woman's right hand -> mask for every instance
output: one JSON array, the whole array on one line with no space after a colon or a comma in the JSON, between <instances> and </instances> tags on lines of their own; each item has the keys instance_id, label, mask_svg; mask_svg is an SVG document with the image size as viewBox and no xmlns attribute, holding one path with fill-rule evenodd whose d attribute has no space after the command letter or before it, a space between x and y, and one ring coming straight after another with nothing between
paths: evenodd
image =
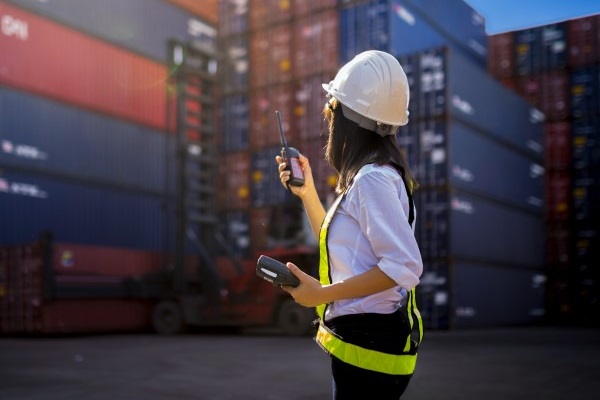
<instances>
[{"instance_id":1,"label":"woman's right hand","mask_svg":"<svg viewBox=\"0 0 600 400\"><path fill-rule=\"evenodd\" d=\"M304 186L290 186L291 192L301 198L303 198L307 194L309 190L314 190L314 182L310 165L308 158L300 154L299 159L300 165L302 169L304 176ZM276 161L278 164L278 168L280 180L283 186L287 189L287 182L290 178L290 172L285 170L286 164L283 160L281 156L276 156Z\"/></svg>"}]
</instances>

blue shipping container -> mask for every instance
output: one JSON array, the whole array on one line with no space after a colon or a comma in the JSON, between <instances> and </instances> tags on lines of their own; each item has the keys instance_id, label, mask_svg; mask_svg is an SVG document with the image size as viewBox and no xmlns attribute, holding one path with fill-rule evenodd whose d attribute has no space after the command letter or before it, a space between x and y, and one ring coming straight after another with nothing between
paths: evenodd
<instances>
[{"instance_id":1,"label":"blue shipping container","mask_svg":"<svg viewBox=\"0 0 600 400\"><path fill-rule=\"evenodd\" d=\"M340 31L341 49L340 53L341 65L352 59L356 55L367 50L379 50L388 51L390 46L390 35L394 32L390 32L389 21L389 0L376 0L341 9L340 18Z\"/></svg>"},{"instance_id":2,"label":"blue shipping container","mask_svg":"<svg viewBox=\"0 0 600 400\"><path fill-rule=\"evenodd\" d=\"M220 42L220 49L222 49L224 60L220 65L222 89L224 94L242 92L248 89L249 69L249 54L248 39L245 37L234 37Z\"/></svg>"},{"instance_id":3,"label":"blue shipping container","mask_svg":"<svg viewBox=\"0 0 600 400\"><path fill-rule=\"evenodd\" d=\"M46 177L40 174L21 173L5 169L0 177L0 245L26 243L37 240L39 233L43 231L52 231L57 242L65 242L131 248L155 251L164 251L172 247L166 242L174 237L173 232L167 232L166 227L169 222L169 216L174 214L173 208L161 197L110 189L103 187Z\"/></svg>"},{"instance_id":4,"label":"blue shipping container","mask_svg":"<svg viewBox=\"0 0 600 400\"><path fill-rule=\"evenodd\" d=\"M212 50L216 50L217 31L213 26L171 4L161 0L76 0L49 0L45 1L33 0L6 0L9 2L93 36L97 37L163 63L168 61L168 40L175 40L194 43L201 47Z\"/></svg>"},{"instance_id":5,"label":"blue shipping container","mask_svg":"<svg viewBox=\"0 0 600 400\"><path fill-rule=\"evenodd\" d=\"M240 257L241 258L248 258L250 255L250 230L249 213L245 211L230 211L221 214L219 229L229 248L229 253L224 255Z\"/></svg>"},{"instance_id":6,"label":"blue shipping container","mask_svg":"<svg viewBox=\"0 0 600 400\"><path fill-rule=\"evenodd\" d=\"M600 67L596 66L590 66L572 71L570 78L570 92L571 114L572 118L582 118L590 116L595 116L600 114Z\"/></svg>"},{"instance_id":7,"label":"blue shipping container","mask_svg":"<svg viewBox=\"0 0 600 400\"><path fill-rule=\"evenodd\" d=\"M249 149L249 135L250 111L247 96L241 95L234 95L223 98L222 105L221 132L220 147L225 152L233 152Z\"/></svg>"},{"instance_id":8,"label":"blue shipping container","mask_svg":"<svg viewBox=\"0 0 600 400\"><path fill-rule=\"evenodd\" d=\"M165 191L167 167L174 167L173 138L161 132L137 125L110 118L74 107L6 88L0 88L0 164L107 185L120 186L135 190L161 193Z\"/></svg>"},{"instance_id":9,"label":"blue shipping container","mask_svg":"<svg viewBox=\"0 0 600 400\"><path fill-rule=\"evenodd\" d=\"M246 32L248 30L249 4L249 0L219 0L219 34L225 37L228 36Z\"/></svg>"},{"instance_id":10,"label":"blue shipping container","mask_svg":"<svg viewBox=\"0 0 600 400\"><path fill-rule=\"evenodd\" d=\"M419 306L425 326L431 328L476 328L521 325L542 322L545 315L545 290L546 276L540 272L513 268L509 266L492 266L476 263L451 260L427 263L417 292Z\"/></svg>"},{"instance_id":11,"label":"blue shipping container","mask_svg":"<svg viewBox=\"0 0 600 400\"><path fill-rule=\"evenodd\" d=\"M274 147L259 151L252 155L251 176L251 183L252 203L253 207L259 207L279 205L292 201L291 194L282 185L280 181L275 160L275 156L280 153L280 147Z\"/></svg>"},{"instance_id":12,"label":"blue shipping container","mask_svg":"<svg viewBox=\"0 0 600 400\"><path fill-rule=\"evenodd\" d=\"M452 258L534 268L542 268L544 261L544 227L542 217L477 196L456 190L449 192L445 190L424 190L414 194L418 202L417 236L424 259Z\"/></svg>"}]
</instances>

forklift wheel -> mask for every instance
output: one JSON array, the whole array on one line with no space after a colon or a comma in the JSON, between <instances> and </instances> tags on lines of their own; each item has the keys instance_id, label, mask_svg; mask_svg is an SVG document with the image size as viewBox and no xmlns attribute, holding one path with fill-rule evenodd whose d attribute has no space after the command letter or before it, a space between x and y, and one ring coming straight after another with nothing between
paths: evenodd
<instances>
[{"instance_id":1,"label":"forklift wheel","mask_svg":"<svg viewBox=\"0 0 600 400\"><path fill-rule=\"evenodd\" d=\"M290 299L286 299L280 304L277 315L277 325L286 336L303 336L309 334L311 327L311 323L314 318L314 310L309 308L304 307L298 304L294 301Z\"/></svg>"},{"instance_id":2,"label":"forklift wheel","mask_svg":"<svg viewBox=\"0 0 600 400\"><path fill-rule=\"evenodd\" d=\"M157 333L167 335L173 335L183 332L185 326L181 309L179 305L174 301L162 301L154 306L152 318L153 326Z\"/></svg>"}]
</instances>

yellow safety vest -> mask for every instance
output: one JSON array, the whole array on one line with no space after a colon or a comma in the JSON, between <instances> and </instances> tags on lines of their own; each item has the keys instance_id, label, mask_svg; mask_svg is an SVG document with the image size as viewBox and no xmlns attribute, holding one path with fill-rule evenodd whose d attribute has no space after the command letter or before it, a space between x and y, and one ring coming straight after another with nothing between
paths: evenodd
<instances>
[{"instance_id":1,"label":"yellow safety vest","mask_svg":"<svg viewBox=\"0 0 600 400\"><path fill-rule=\"evenodd\" d=\"M394 375L411 375L414 371L417 358L417 350L423 335L422 319L416 305L415 292L414 287L409 293L406 305L406 312L410 326L411 332L406 339L406 344L402 354L390 354L368 349L346 342L327 327L324 322L324 316L327 304L317 305L317 313L320 321L315 340L324 351L346 363L357 367L377 372ZM320 229L319 240L320 255L319 274L321 284L326 285L331 284L331 279L327 241L328 235L328 228L345 193L337 198L328 211ZM408 222L412 225L414 214L412 195L406 186L411 210ZM403 171L399 171L404 181Z\"/></svg>"}]
</instances>

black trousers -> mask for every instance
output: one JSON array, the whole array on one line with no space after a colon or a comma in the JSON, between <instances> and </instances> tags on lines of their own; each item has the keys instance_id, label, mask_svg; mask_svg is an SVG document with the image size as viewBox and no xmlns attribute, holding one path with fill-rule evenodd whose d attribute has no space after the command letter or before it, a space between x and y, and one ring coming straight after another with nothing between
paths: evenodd
<instances>
[{"instance_id":1,"label":"black trousers","mask_svg":"<svg viewBox=\"0 0 600 400\"><path fill-rule=\"evenodd\" d=\"M403 311L400 310L392 314L360 314L343 316L332 319L325 324L345 341L369 349L394 354L403 354L407 338L410 334L410 326ZM404 392L408 385L412 375L390 375L363 369L347 364L332 356L333 400L375 399L382 400L392 399L398 400Z\"/></svg>"}]
</instances>

